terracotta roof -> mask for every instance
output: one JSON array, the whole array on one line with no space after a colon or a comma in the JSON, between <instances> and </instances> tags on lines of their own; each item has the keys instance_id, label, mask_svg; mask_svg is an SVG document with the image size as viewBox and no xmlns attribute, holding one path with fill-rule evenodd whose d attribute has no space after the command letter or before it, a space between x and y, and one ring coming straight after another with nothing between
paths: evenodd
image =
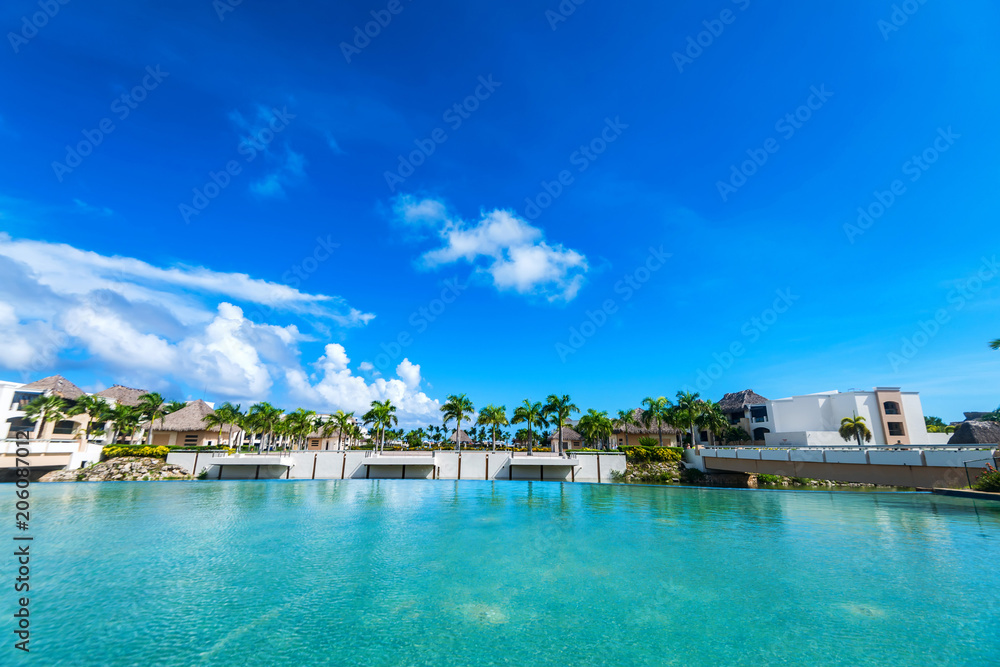
<instances>
[{"instance_id":1,"label":"terracotta roof","mask_svg":"<svg viewBox=\"0 0 1000 667\"><path fill-rule=\"evenodd\" d=\"M19 389L26 391L33 391L48 392L65 399L74 400L86 394L81 389L60 375L54 375L39 380L23 386Z\"/></svg>"},{"instance_id":2,"label":"terracotta roof","mask_svg":"<svg viewBox=\"0 0 1000 667\"><path fill-rule=\"evenodd\" d=\"M132 388L117 384L94 395L111 399L118 404L132 406L138 405L139 397L149 392L144 390Z\"/></svg>"},{"instance_id":3,"label":"terracotta roof","mask_svg":"<svg viewBox=\"0 0 1000 667\"><path fill-rule=\"evenodd\" d=\"M746 406L755 405L760 405L765 403L769 400L749 389L738 392L725 394L718 403L720 410L724 413L728 413L742 411Z\"/></svg>"},{"instance_id":4,"label":"terracotta roof","mask_svg":"<svg viewBox=\"0 0 1000 667\"><path fill-rule=\"evenodd\" d=\"M153 431L195 431L218 430L215 428L210 429L205 423L203 419L206 415L214 414L214 410L206 403L200 399L190 403L183 408L156 420ZM143 428L148 428L149 422L145 422ZM223 427L223 432L228 432L228 427Z\"/></svg>"},{"instance_id":5,"label":"terracotta roof","mask_svg":"<svg viewBox=\"0 0 1000 667\"><path fill-rule=\"evenodd\" d=\"M563 442L571 441L575 440L582 441L582 436L577 431L567 426L565 426L561 429ZM554 431L548 436L550 440L558 441L559 435L559 431Z\"/></svg>"}]
</instances>

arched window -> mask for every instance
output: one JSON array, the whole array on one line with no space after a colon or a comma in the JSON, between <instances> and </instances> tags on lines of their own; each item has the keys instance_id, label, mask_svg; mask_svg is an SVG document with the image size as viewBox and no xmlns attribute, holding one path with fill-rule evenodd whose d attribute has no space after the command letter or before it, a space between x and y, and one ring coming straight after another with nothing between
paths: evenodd
<instances>
[{"instance_id":1,"label":"arched window","mask_svg":"<svg viewBox=\"0 0 1000 667\"><path fill-rule=\"evenodd\" d=\"M887 415L897 415L901 414L899 404L895 402L889 401L883 402L884 412Z\"/></svg>"}]
</instances>

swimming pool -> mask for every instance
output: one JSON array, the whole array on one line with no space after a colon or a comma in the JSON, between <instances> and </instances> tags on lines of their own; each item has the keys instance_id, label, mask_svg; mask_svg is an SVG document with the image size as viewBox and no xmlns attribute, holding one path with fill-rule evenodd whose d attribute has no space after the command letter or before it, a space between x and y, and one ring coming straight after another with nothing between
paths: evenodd
<instances>
[{"instance_id":1,"label":"swimming pool","mask_svg":"<svg viewBox=\"0 0 1000 667\"><path fill-rule=\"evenodd\" d=\"M32 486L32 651L27 660L6 640L0 663L60 665L253 665L678 664L999 664L1000 505L921 494L743 490L515 482L454 482L418 480L56 484ZM13 517L13 485L0 487L0 505ZM15 577L11 557L2 563L7 582ZM4 605L13 606L14 594L9 587Z\"/></svg>"}]
</instances>

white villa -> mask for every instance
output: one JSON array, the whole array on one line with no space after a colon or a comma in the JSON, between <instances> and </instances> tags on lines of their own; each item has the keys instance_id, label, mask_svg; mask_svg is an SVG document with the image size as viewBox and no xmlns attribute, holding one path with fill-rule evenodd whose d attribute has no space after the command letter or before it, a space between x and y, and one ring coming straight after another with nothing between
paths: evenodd
<instances>
[{"instance_id":1,"label":"white villa","mask_svg":"<svg viewBox=\"0 0 1000 667\"><path fill-rule=\"evenodd\" d=\"M846 392L830 391L766 401L761 405L747 407L753 410L753 436L756 441L762 435L766 446L775 447L800 446L840 446L849 445L838 433L842 417L862 416L872 435L871 445L913 445L946 444L951 434L927 433L919 392L901 391L899 387L877 387L869 391L850 390Z\"/></svg>"}]
</instances>

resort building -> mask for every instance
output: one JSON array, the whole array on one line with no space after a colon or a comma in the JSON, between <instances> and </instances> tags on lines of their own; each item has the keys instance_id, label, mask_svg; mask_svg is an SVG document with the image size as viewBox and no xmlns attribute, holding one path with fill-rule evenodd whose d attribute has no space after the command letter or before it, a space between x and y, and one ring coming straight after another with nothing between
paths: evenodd
<instances>
[{"instance_id":1,"label":"resort building","mask_svg":"<svg viewBox=\"0 0 1000 667\"><path fill-rule=\"evenodd\" d=\"M642 423L642 409L637 408L633 412L633 416L636 423L621 427L616 425L613 429L612 444L617 443L617 447L639 445L639 437L651 437L657 440L658 445L661 431L654 423L648 427ZM662 429L663 446L670 447L681 445L684 432L679 429L664 423Z\"/></svg>"},{"instance_id":2,"label":"resort building","mask_svg":"<svg viewBox=\"0 0 1000 667\"><path fill-rule=\"evenodd\" d=\"M843 417L863 416L872 436L871 444L923 445L928 444L946 444L950 434L927 433L919 392L902 392L899 387L877 387L870 391L831 391L767 401L761 405L750 405L750 409L756 408L761 422L753 422L755 440L758 434L763 434L766 446L782 447L793 446L840 446L849 445L838 433Z\"/></svg>"},{"instance_id":3,"label":"resort building","mask_svg":"<svg viewBox=\"0 0 1000 667\"><path fill-rule=\"evenodd\" d=\"M565 450L578 449L584 447L583 438L579 433L569 426L565 426L561 429L562 433L563 446ZM553 451L558 451L560 431L553 431L549 436L549 443Z\"/></svg>"},{"instance_id":4,"label":"resort building","mask_svg":"<svg viewBox=\"0 0 1000 667\"><path fill-rule=\"evenodd\" d=\"M116 384L109 388L96 393L94 395L105 399L111 404L125 405L133 407L137 406L141 396L148 393L146 390L132 388Z\"/></svg>"},{"instance_id":5,"label":"resort building","mask_svg":"<svg viewBox=\"0 0 1000 667\"><path fill-rule=\"evenodd\" d=\"M40 433L41 419L36 423L27 419L24 410L28 403L41 396L54 395L64 399L70 407L75 400L85 395L84 391L60 375L55 375L27 384L3 382L0 388L0 420L0 438L10 438L15 431L30 431L33 439L50 440L74 440L83 436L88 419L87 415L65 416L59 419L47 419Z\"/></svg>"},{"instance_id":6,"label":"resort building","mask_svg":"<svg viewBox=\"0 0 1000 667\"><path fill-rule=\"evenodd\" d=\"M765 434L772 430L766 405L769 400L750 389L746 389L739 392L725 394L718 404L722 413L727 417L731 426L742 428L754 442L761 442L765 440ZM702 430L699 434L701 442L708 442L708 434Z\"/></svg>"},{"instance_id":7,"label":"resort building","mask_svg":"<svg viewBox=\"0 0 1000 667\"><path fill-rule=\"evenodd\" d=\"M238 434L239 426L227 426L220 429L208 429L203 418L214 413L214 409L207 403L199 399L189 403L183 408L155 420L153 426L153 436L152 445L157 446L183 446L187 447L204 446L221 446L228 445L232 433ZM149 422L144 422L143 429L149 428Z\"/></svg>"}]
</instances>

